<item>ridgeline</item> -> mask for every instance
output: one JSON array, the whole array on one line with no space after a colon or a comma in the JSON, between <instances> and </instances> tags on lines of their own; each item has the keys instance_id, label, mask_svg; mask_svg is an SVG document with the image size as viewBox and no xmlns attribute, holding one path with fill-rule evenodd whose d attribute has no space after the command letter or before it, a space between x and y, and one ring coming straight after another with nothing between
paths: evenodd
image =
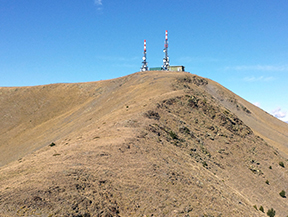
<instances>
[{"instance_id":1,"label":"ridgeline","mask_svg":"<svg viewBox=\"0 0 288 217\"><path fill-rule=\"evenodd\" d=\"M28 87L4 87L0 88L0 216L168 216L267 216L267 212L273 208L278 216L288 216L288 201L284 193L288 191L288 125L241 98L214 81L185 72L148 71L135 73L127 76L111 80L87 83L65 84L56 84Z\"/></svg>"}]
</instances>

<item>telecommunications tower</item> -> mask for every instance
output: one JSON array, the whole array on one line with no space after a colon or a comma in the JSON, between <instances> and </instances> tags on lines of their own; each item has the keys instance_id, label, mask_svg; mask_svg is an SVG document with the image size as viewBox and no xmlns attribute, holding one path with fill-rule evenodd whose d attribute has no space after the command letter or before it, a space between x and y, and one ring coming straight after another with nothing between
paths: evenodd
<instances>
[{"instance_id":1,"label":"telecommunications tower","mask_svg":"<svg viewBox=\"0 0 288 217\"><path fill-rule=\"evenodd\" d=\"M163 52L165 53L165 57L163 59L163 67L162 65L163 70L168 70L169 65L170 67L169 63L168 48L168 32L166 29L165 36L165 41L164 48Z\"/></svg>"},{"instance_id":2,"label":"telecommunications tower","mask_svg":"<svg viewBox=\"0 0 288 217\"><path fill-rule=\"evenodd\" d=\"M148 71L148 64L146 60L146 40L144 40L144 54L142 60L143 58L142 66L140 70L141 71Z\"/></svg>"}]
</instances>

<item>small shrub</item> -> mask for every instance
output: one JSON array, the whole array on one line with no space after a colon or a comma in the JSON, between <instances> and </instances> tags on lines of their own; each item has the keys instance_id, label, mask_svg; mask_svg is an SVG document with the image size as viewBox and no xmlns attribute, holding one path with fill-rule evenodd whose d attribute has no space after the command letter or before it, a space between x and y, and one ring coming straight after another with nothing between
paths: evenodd
<instances>
[{"instance_id":1,"label":"small shrub","mask_svg":"<svg viewBox=\"0 0 288 217\"><path fill-rule=\"evenodd\" d=\"M191 83L192 81L190 77L186 76L185 77L181 77L177 78L177 81L180 83Z\"/></svg>"},{"instance_id":2,"label":"small shrub","mask_svg":"<svg viewBox=\"0 0 288 217\"><path fill-rule=\"evenodd\" d=\"M267 215L270 217L274 217L276 213L276 211L272 208L267 211Z\"/></svg>"},{"instance_id":3,"label":"small shrub","mask_svg":"<svg viewBox=\"0 0 288 217\"><path fill-rule=\"evenodd\" d=\"M264 209L263 206L260 206L259 210L264 213Z\"/></svg>"},{"instance_id":4,"label":"small shrub","mask_svg":"<svg viewBox=\"0 0 288 217\"><path fill-rule=\"evenodd\" d=\"M281 162L283 161L279 162L279 165L284 168L285 167L283 162Z\"/></svg>"},{"instance_id":5,"label":"small shrub","mask_svg":"<svg viewBox=\"0 0 288 217\"><path fill-rule=\"evenodd\" d=\"M185 127L187 126L183 126L179 128L179 131L182 133L189 134L190 132L189 128Z\"/></svg>"},{"instance_id":6,"label":"small shrub","mask_svg":"<svg viewBox=\"0 0 288 217\"><path fill-rule=\"evenodd\" d=\"M144 115L150 119L159 120L160 118L160 117L159 113L158 113L154 111L150 110Z\"/></svg>"},{"instance_id":7,"label":"small shrub","mask_svg":"<svg viewBox=\"0 0 288 217\"><path fill-rule=\"evenodd\" d=\"M203 167L207 167L208 165L206 161L203 161L202 163Z\"/></svg>"},{"instance_id":8,"label":"small shrub","mask_svg":"<svg viewBox=\"0 0 288 217\"><path fill-rule=\"evenodd\" d=\"M286 197L285 194L286 193L283 189L279 194L281 197L285 198Z\"/></svg>"},{"instance_id":9,"label":"small shrub","mask_svg":"<svg viewBox=\"0 0 288 217\"><path fill-rule=\"evenodd\" d=\"M193 108L198 108L198 101L200 100L195 97L193 95L188 101L188 105Z\"/></svg>"},{"instance_id":10,"label":"small shrub","mask_svg":"<svg viewBox=\"0 0 288 217\"><path fill-rule=\"evenodd\" d=\"M270 184L269 181L270 180L266 180L265 182L268 186Z\"/></svg>"},{"instance_id":11,"label":"small shrub","mask_svg":"<svg viewBox=\"0 0 288 217\"><path fill-rule=\"evenodd\" d=\"M170 131L169 134L170 135L172 139L178 139L178 138L177 134L172 131Z\"/></svg>"},{"instance_id":12,"label":"small shrub","mask_svg":"<svg viewBox=\"0 0 288 217\"><path fill-rule=\"evenodd\" d=\"M258 210L256 205L252 206L257 210Z\"/></svg>"},{"instance_id":13,"label":"small shrub","mask_svg":"<svg viewBox=\"0 0 288 217\"><path fill-rule=\"evenodd\" d=\"M269 169L272 169L272 166L269 166Z\"/></svg>"},{"instance_id":14,"label":"small shrub","mask_svg":"<svg viewBox=\"0 0 288 217\"><path fill-rule=\"evenodd\" d=\"M53 141L49 146L52 147L56 145Z\"/></svg>"}]
</instances>

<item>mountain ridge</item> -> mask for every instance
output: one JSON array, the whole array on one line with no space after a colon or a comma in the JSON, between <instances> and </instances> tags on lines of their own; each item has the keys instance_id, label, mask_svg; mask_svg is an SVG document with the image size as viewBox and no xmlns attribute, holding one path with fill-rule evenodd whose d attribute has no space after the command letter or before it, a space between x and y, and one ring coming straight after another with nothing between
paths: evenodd
<instances>
[{"instance_id":1,"label":"mountain ridge","mask_svg":"<svg viewBox=\"0 0 288 217\"><path fill-rule=\"evenodd\" d=\"M288 126L211 80L185 72L155 72L140 72L116 79L106 81L72 84L58 84L43 86L19 88L0 88L0 112L3 124L0 129L0 143L10 147L5 153L5 146L0 146L2 154L0 173L0 210L7 216L19 215L66 216L206 216L267 216L252 206L263 206L265 211L273 207L279 216L287 216L287 199L280 197L279 192L288 189L287 182L288 175L286 167L279 166L279 162L287 163Z\"/></svg>"}]
</instances>

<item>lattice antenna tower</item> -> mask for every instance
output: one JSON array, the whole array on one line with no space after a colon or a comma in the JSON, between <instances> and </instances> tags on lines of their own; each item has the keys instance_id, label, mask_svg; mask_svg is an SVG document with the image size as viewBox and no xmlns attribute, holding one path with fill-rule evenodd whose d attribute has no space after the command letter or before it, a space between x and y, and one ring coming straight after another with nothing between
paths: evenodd
<instances>
[{"instance_id":1,"label":"lattice antenna tower","mask_svg":"<svg viewBox=\"0 0 288 217\"><path fill-rule=\"evenodd\" d=\"M165 36L165 40L163 53L164 51L165 55L163 59L163 67L162 65L163 70L168 70L169 65L170 66L169 62L168 49L168 32L166 29Z\"/></svg>"},{"instance_id":2,"label":"lattice antenna tower","mask_svg":"<svg viewBox=\"0 0 288 217\"><path fill-rule=\"evenodd\" d=\"M148 71L148 64L146 56L146 40L144 40L144 51L142 59L143 61L142 62L142 66L140 70L141 71Z\"/></svg>"}]
</instances>

